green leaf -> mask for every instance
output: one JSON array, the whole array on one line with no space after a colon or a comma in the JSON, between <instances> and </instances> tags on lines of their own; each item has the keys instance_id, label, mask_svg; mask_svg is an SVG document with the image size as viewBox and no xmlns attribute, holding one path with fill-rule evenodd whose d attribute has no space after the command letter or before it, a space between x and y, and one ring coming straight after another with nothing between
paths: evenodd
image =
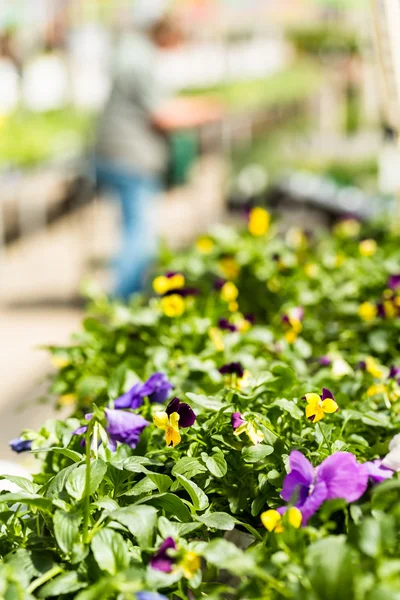
<instances>
[{"instance_id":1,"label":"green leaf","mask_svg":"<svg viewBox=\"0 0 400 600\"><path fill-rule=\"evenodd\" d=\"M7 481L14 484L23 490L29 493L35 494L39 490L39 486L30 480L20 476L5 475L0 476L0 480Z\"/></svg>"},{"instance_id":2,"label":"green leaf","mask_svg":"<svg viewBox=\"0 0 400 600\"><path fill-rule=\"evenodd\" d=\"M242 454L244 462L251 463L255 463L263 461L263 459L272 454L274 450L272 446L261 444L253 446L243 448Z\"/></svg>"},{"instance_id":3,"label":"green leaf","mask_svg":"<svg viewBox=\"0 0 400 600\"><path fill-rule=\"evenodd\" d=\"M196 511L199 510L201 511L206 509L209 505L209 501L207 496L199 486L192 481L181 475L177 473L176 477L179 482L189 494L191 498L194 507Z\"/></svg>"},{"instance_id":4,"label":"green leaf","mask_svg":"<svg viewBox=\"0 0 400 600\"><path fill-rule=\"evenodd\" d=\"M38 599L39 598L58 597L65 594L70 594L88 586L87 582L79 581L79 576L77 572L73 571L71 572L64 573L47 583L41 588L37 594Z\"/></svg>"},{"instance_id":5,"label":"green leaf","mask_svg":"<svg viewBox=\"0 0 400 600\"><path fill-rule=\"evenodd\" d=\"M167 475L155 473L151 473L149 472L147 476L157 487L158 491L161 493L168 491L172 484L173 483L171 478Z\"/></svg>"},{"instance_id":6,"label":"green leaf","mask_svg":"<svg viewBox=\"0 0 400 600\"><path fill-rule=\"evenodd\" d=\"M195 517L197 521L201 522L209 528L221 530L226 531L230 531L234 529L236 520L232 516L227 513L221 512L215 512L213 513L207 513L197 517Z\"/></svg>"},{"instance_id":7,"label":"green leaf","mask_svg":"<svg viewBox=\"0 0 400 600\"><path fill-rule=\"evenodd\" d=\"M93 399L99 395L107 389L107 379L103 377L97 376L87 375L78 381L77 386L77 391L78 395L82 398L89 399Z\"/></svg>"},{"instance_id":8,"label":"green leaf","mask_svg":"<svg viewBox=\"0 0 400 600\"><path fill-rule=\"evenodd\" d=\"M222 539L216 539L208 544L203 554L207 561L221 569L225 569L237 575L244 575L250 572L254 565L254 560L250 555L245 553L232 543Z\"/></svg>"},{"instance_id":9,"label":"green leaf","mask_svg":"<svg viewBox=\"0 0 400 600\"><path fill-rule=\"evenodd\" d=\"M79 464L75 463L61 470L55 477L51 479L48 485L46 492L46 496L58 497L61 493L65 486L66 482L73 471L78 468Z\"/></svg>"},{"instance_id":10,"label":"green leaf","mask_svg":"<svg viewBox=\"0 0 400 600\"><path fill-rule=\"evenodd\" d=\"M52 501L48 498L39 495L21 491L22 492L12 493L0 494L0 504L5 503L10 503L12 504L17 503L24 504L28 506L32 506L41 510L50 511L52 506Z\"/></svg>"},{"instance_id":11,"label":"green leaf","mask_svg":"<svg viewBox=\"0 0 400 600\"><path fill-rule=\"evenodd\" d=\"M76 463L82 462L83 458L83 455L79 453L67 448L53 447L46 448L40 448L35 450L31 450L32 453L37 454L42 453L53 452L57 454L60 454L69 458Z\"/></svg>"},{"instance_id":12,"label":"green leaf","mask_svg":"<svg viewBox=\"0 0 400 600\"><path fill-rule=\"evenodd\" d=\"M191 515L186 505L179 497L174 494L168 492L161 494L157 494L145 497L139 500L136 505L145 503L150 504L166 511L166 513L175 516L179 520L183 522L191 522Z\"/></svg>"},{"instance_id":13,"label":"green leaf","mask_svg":"<svg viewBox=\"0 0 400 600\"><path fill-rule=\"evenodd\" d=\"M200 528L202 523L181 523L174 521L169 521L166 517L160 516L158 520L158 528L162 537L165 538L171 537L175 538L180 537L184 537L190 533Z\"/></svg>"},{"instance_id":14,"label":"green leaf","mask_svg":"<svg viewBox=\"0 0 400 600\"><path fill-rule=\"evenodd\" d=\"M293 418L298 420L304 418L304 413L297 405L294 401L290 401L284 398L273 401L272 406L277 406L286 412L290 414Z\"/></svg>"},{"instance_id":15,"label":"green leaf","mask_svg":"<svg viewBox=\"0 0 400 600\"><path fill-rule=\"evenodd\" d=\"M221 402L217 400L213 397L191 393L186 393L186 396L193 402L197 405L208 410L214 411L218 411L224 408L225 405Z\"/></svg>"},{"instance_id":16,"label":"green leaf","mask_svg":"<svg viewBox=\"0 0 400 600\"><path fill-rule=\"evenodd\" d=\"M359 540L359 546L363 553L372 558L379 556L382 548L381 535L381 528L379 522L372 518L367 518L362 524L360 529Z\"/></svg>"},{"instance_id":17,"label":"green leaf","mask_svg":"<svg viewBox=\"0 0 400 600\"><path fill-rule=\"evenodd\" d=\"M149 493L157 489L157 485L153 482L147 477L144 478L136 484L128 491L121 495L128 496L136 496Z\"/></svg>"},{"instance_id":18,"label":"green leaf","mask_svg":"<svg viewBox=\"0 0 400 600\"><path fill-rule=\"evenodd\" d=\"M66 484L66 489L70 496L72 496L75 500L80 501L83 497L85 492L86 476L86 465L82 464L69 475ZM107 464L101 459L96 459L91 462L90 477L90 494L92 495L96 492L104 477L107 470Z\"/></svg>"},{"instance_id":19,"label":"green leaf","mask_svg":"<svg viewBox=\"0 0 400 600\"><path fill-rule=\"evenodd\" d=\"M353 579L355 571L350 548L346 545L345 536L330 536L311 545L307 555L308 573L315 596L319 600L354 600L354 581Z\"/></svg>"},{"instance_id":20,"label":"green leaf","mask_svg":"<svg viewBox=\"0 0 400 600\"><path fill-rule=\"evenodd\" d=\"M61 550L66 554L72 553L74 545L79 542L80 534L80 525L82 521L82 514L78 512L72 513L68 513L61 510L57 510L54 515L54 531L57 542Z\"/></svg>"},{"instance_id":21,"label":"green leaf","mask_svg":"<svg viewBox=\"0 0 400 600\"><path fill-rule=\"evenodd\" d=\"M177 461L172 470L172 475L176 477L179 474L191 479L197 475L206 472L207 470L203 464L201 463L199 459L190 457L183 457Z\"/></svg>"},{"instance_id":22,"label":"green leaf","mask_svg":"<svg viewBox=\"0 0 400 600\"><path fill-rule=\"evenodd\" d=\"M296 374L294 370L290 367L282 364L278 364L273 367L271 371L274 377L274 379L265 383L263 387L268 390L272 391L278 394L285 392L286 393L291 390L294 386L296 382Z\"/></svg>"},{"instance_id":23,"label":"green leaf","mask_svg":"<svg viewBox=\"0 0 400 600\"><path fill-rule=\"evenodd\" d=\"M105 528L97 532L94 536L91 542L91 546L94 557L100 569L114 575L128 567L129 561L128 548L121 534L114 530Z\"/></svg>"},{"instance_id":24,"label":"green leaf","mask_svg":"<svg viewBox=\"0 0 400 600\"><path fill-rule=\"evenodd\" d=\"M202 453L201 456L208 469L213 476L217 478L221 478L225 476L227 472L227 464L223 455L221 451L209 457L206 453Z\"/></svg>"},{"instance_id":25,"label":"green leaf","mask_svg":"<svg viewBox=\"0 0 400 600\"><path fill-rule=\"evenodd\" d=\"M109 517L125 526L129 531L137 540L139 546L143 549L148 549L152 547L153 543L153 537L157 522L157 510L151 506L141 506L135 505L116 510L110 513Z\"/></svg>"}]
</instances>

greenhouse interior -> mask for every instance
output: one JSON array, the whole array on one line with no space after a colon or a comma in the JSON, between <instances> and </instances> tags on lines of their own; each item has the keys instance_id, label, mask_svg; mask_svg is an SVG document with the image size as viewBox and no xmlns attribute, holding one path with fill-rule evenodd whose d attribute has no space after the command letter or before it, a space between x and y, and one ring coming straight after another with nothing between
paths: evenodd
<instances>
[{"instance_id":1,"label":"greenhouse interior","mask_svg":"<svg viewBox=\"0 0 400 600\"><path fill-rule=\"evenodd\" d=\"M0 403L0 600L400 600L400 133L400 0L0 0L0 377L3 391Z\"/></svg>"}]
</instances>

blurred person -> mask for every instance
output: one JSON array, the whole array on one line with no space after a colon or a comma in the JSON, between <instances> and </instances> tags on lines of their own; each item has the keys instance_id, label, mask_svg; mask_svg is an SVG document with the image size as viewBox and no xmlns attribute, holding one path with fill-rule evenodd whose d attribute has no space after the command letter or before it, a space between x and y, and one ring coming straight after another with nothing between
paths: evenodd
<instances>
[{"instance_id":1,"label":"blurred person","mask_svg":"<svg viewBox=\"0 0 400 600\"><path fill-rule=\"evenodd\" d=\"M200 100L168 99L157 80L156 67L157 49L176 47L183 39L180 29L168 16L169 0L137 0L134 7L134 28L121 39L116 53L112 91L98 127L96 146L96 171L98 184L115 192L121 203L123 236L120 254L116 267L116 282L114 293L116 297L126 299L132 294L142 289L146 273L156 255L157 235L155 220L157 209L157 201L169 163L167 131L192 127L220 117L220 110L214 105Z\"/></svg>"}]
</instances>

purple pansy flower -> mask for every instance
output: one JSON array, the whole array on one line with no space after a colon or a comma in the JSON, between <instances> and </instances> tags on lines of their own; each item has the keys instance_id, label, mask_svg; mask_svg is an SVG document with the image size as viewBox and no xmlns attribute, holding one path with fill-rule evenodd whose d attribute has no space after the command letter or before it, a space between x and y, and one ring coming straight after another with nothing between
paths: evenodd
<instances>
[{"instance_id":1,"label":"purple pansy flower","mask_svg":"<svg viewBox=\"0 0 400 600\"><path fill-rule=\"evenodd\" d=\"M354 455L347 452L338 452L330 456L322 462L320 466L315 469L300 451L292 451L290 455L290 463L291 471L285 478L281 496L286 502L294 502L296 507L302 512L304 526L325 501L335 499L344 499L348 503L357 501L367 489L369 475L367 467L358 463Z\"/></svg>"},{"instance_id":2,"label":"purple pansy flower","mask_svg":"<svg viewBox=\"0 0 400 600\"><path fill-rule=\"evenodd\" d=\"M332 363L332 361L329 356L325 355L323 356L321 356L319 360L320 365L324 367L329 367Z\"/></svg>"},{"instance_id":3,"label":"purple pansy flower","mask_svg":"<svg viewBox=\"0 0 400 600\"><path fill-rule=\"evenodd\" d=\"M380 483L384 481L393 477L394 471L388 468L383 465L383 461L380 459L379 459L365 463L365 467L367 468L370 479L375 483Z\"/></svg>"},{"instance_id":4,"label":"purple pansy flower","mask_svg":"<svg viewBox=\"0 0 400 600\"><path fill-rule=\"evenodd\" d=\"M400 385L400 367L391 366L390 370L389 375L388 374L389 379L395 379Z\"/></svg>"},{"instance_id":5,"label":"purple pansy flower","mask_svg":"<svg viewBox=\"0 0 400 600\"><path fill-rule=\"evenodd\" d=\"M151 403L163 403L168 398L169 394L173 387L165 374L157 372L150 377L144 384L138 382L133 387L114 402L115 408L120 409L126 408L135 409L139 408L143 403L144 397L148 396Z\"/></svg>"},{"instance_id":6,"label":"purple pansy flower","mask_svg":"<svg viewBox=\"0 0 400 600\"><path fill-rule=\"evenodd\" d=\"M20 438L15 438L9 442L9 445L12 450L17 453L21 453L26 452L31 450L32 445L32 441L30 440L24 440Z\"/></svg>"},{"instance_id":7,"label":"purple pansy flower","mask_svg":"<svg viewBox=\"0 0 400 600\"><path fill-rule=\"evenodd\" d=\"M239 429L238 428L242 425L243 425L245 421L243 419L240 412L236 412L232 414L231 421L233 430Z\"/></svg>"},{"instance_id":8,"label":"purple pansy flower","mask_svg":"<svg viewBox=\"0 0 400 600\"><path fill-rule=\"evenodd\" d=\"M360 370L365 371L367 367L366 361L364 360L360 360L357 364L356 368Z\"/></svg>"},{"instance_id":9,"label":"purple pansy flower","mask_svg":"<svg viewBox=\"0 0 400 600\"><path fill-rule=\"evenodd\" d=\"M164 403L167 399L173 386L168 380L166 375L158 372L154 374L144 383L142 388L141 393L143 397L148 396L150 402L159 404Z\"/></svg>"},{"instance_id":10,"label":"purple pansy flower","mask_svg":"<svg viewBox=\"0 0 400 600\"><path fill-rule=\"evenodd\" d=\"M137 382L131 389L115 400L114 405L116 409L127 409L125 408L135 409L139 408L143 403L143 396L141 392L143 385L141 382Z\"/></svg>"},{"instance_id":11,"label":"purple pansy flower","mask_svg":"<svg viewBox=\"0 0 400 600\"><path fill-rule=\"evenodd\" d=\"M223 318L218 321L218 326L221 330L225 330L231 332L236 332L238 328L227 319L225 318Z\"/></svg>"},{"instance_id":12,"label":"purple pansy flower","mask_svg":"<svg viewBox=\"0 0 400 600\"><path fill-rule=\"evenodd\" d=\"M112 451L116 451L117 442L123 443L135 449L139 441L141 433L150 424L142 417L132 412L113 409L105 409L105 413L107 422L106 429L109 439L109 446ZM82 426L75 431L74 434L81 435L87 433L87 426ZM91 420L93 414L84 415L86 420Z\"/></svg>"},{"instance_id":13,"label":"purple pansy flower","mask_svg":"<svg viewBox=\"0 0 400 600\"><path fill-rule=\"evenodd\" d=\"M390 276L389 276L388 280L387 285L388 288L395 291L396 290L399 288L400 288L400 274L394 274Z\"/></svg>"},{"instance_id":14,"label":"purple pansy flower","mask_svg":"<svg viewBox=\"0 0 400 600\"><path fill-rule=\"evenodd\" d=\"M179 427L186 428L190 427L194 424L196 420L196 416L194 412L190 406L186 403L181 403L178 398L174 398L168 405L166 411L167 415L169 416L174 413L178 413L180 418L179 421Z\"/></svg>"},{"instance_id":15,"label":"purple pansy flower","mask_svg":"<svg viewBox=\"0 0 400 600\"><path fill-rule=\"evenodd\" d=\"M219 369L219 372L224 375L237 375L241 379L244 375L244 369L240 362L234 362L226 364Z\"/></svg>"},{"instance_id":16,"label":"purple pansy flower","mask_svg":"<svg viewBox=\"0 0 400 600\"><path fill-rule=\"evenodd\" d=\"M171 550L176 550L176 545L172 537L168 537L163 542L158 550L153 556L150 561L150 566L154 569L167 573L171 573L174 563L174 559L170 557L168 551Z\"/></svg>"},{"instance_id":17,"label":"purple pansy flower","mask_svg":"<svg viewBox=\"0 0 400 600\"><path fill-rule=\"evenodd\" d=\"M245 320L249 322L252 325L254 325L256 320L255 315L251 313L248 313L244 315Z\"/></svg>"}]
</instances>

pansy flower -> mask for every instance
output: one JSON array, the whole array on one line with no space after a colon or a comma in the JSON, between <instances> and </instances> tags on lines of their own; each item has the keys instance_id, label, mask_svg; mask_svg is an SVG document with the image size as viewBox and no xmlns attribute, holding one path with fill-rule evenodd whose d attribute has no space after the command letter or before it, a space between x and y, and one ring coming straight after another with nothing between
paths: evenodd
<instances>
[{"instance_id":1,"label":"pansy flower","mask_svg":"<svg viewBox=\"0 0 400 600\"><path fill-rule=\"evenodd\" d=\"M266 529L270 532L280 533L284 531L283 517L280 511L274 510L269 510L261 513L261 519L262 523ZM297 529L301 527L302 521L302 513L297 507L291 507L285 512L286 516L285 518L288 524Z\"/></svg>"},{"instance_id":2,"label":"pansy flower","mask_svg":"<svg viewBox=\"0 0 400 600\"><path fill-rule=\"evenodd\" d=\"M196 415L190 406L185 403L181 403L178 398L174 398L169 404L165 412L157 412L154 416L153 420L155 425L160 429L164 430L166 442L168 447L172 446L173 447L180 443L181 439L179 428L187 428L193 425L196 420Z\"/></svg>"},{"instance_id":3,"label":"pansy flower","mask_svg":"<svg viewBox=\"0 0 400 600\"><path fill-rule=\"evenodd\" d=\"M367 322L370 321L374 320L378 314L378 309L376 305L368 301L361 304L358 309L358 313L361 319Z\"/></svg>"},{"instance_id":4,"label":"pansy flower","mask_svg":"<svg viewBox=\"0 0 400 600\"><path fill-rule=\"evenodd\" d=\"M265 235L269 230L271 218L269 213L264 209L260 207L254 207L250 212L248 225L248 229L251 235L258 237Z\"/></svg>"},{"instance_id":5,"label":"pansy flower","mask_svg":"<svg viewBox=\"0 0 400 600\"><path fill-rule=\"evenodd\" d=\"M365 257L371 257L376 253L377 249L377 244L375 240L371 239L366 239L362 241L361 241L359 245L359 250L361 255Z\"/></svg>"},{"instance_id":6,"label":"pansy flower","mask_svg":"<svg viewBox=\"0 0 400 600\"><path fill-rule=\"evenodd\" d=\"M282 315L281 320L282 322L290 327L290 330L286 332L285 337L288 343L292 343L296 340L298 335L303 329L302 323L304 316L304 309L301 307L294 307L286 313Z\"/></svg>"},{"instance_id":7,"label":"pansy flower","mask_svg":"<svg viewBox=\"0 0 400 600\"><path fill-rule=\"evenodd\" d=\"M319 358L319 364L323 367L327 367L331 366L332 362L332 360L328 355L324 355Z\"/></svg>"},{"instance_id":8,"label":"pansy flower","mask_svg":"<svg viewBox=\"0 0 400 600\"><path fill-rule=\"evenodd\" d=\"M387 287L391 290L395 291L399 290L400 286L400 274L393 274L388 277Z\"/></svg>"},{"instance_id":9,"label":"pansy flower","mask_svg":"<svg viewBox=\"0 0 400 600\"><path fill-rule=\"evenodd\" d=\"M12 450L17 453L21 453L30 451L32 447L32 440L28 440L20 438L15 438L9 442L9 445Z\"/></svg>"},{"instance_id":10,"label":"pansy flower","mask_svg":"<svg viewBox=\"0 0 400 600\"><path fill-rule=\"evenodd\" d=\"M136 592L135 596L136 600L168 600L168 598L164 595L160 594L156 592L146 591L142 591L140 592Z\"/></svg>"},{"instance_id":11,"label":"pansy flower","mask_svg":"<svg viewBox=\"0 0 400 600\"><path fill-rule=\"evenodd\" d=\"M185 277L181 273L173 272L167 272L166 274L158 277L154 279L153 284L153 288L155 292L159 295L164 295L169 291L183 288L185 284Z\"/></svg>"},{"instance_id":12,"label":"pansy flower","mask_svg":"<svg viewBox=\"0 0 400 600\"><path fill-rule=\"evenodd\" d=\"M389 379L393 379L397 381L398 384L400 384L400 367L392 366L391 366L388 377Z\"/></svg>"},{"instance_id":13,"label":"pansy flower","mask_svg":"<svg viewBox=\"0 0 400 600\"><path fill-rule=\"evenodd\" d=\"M325 388L322 389L322 397L315 393L307 393L304 397L307 402L306 411L306 417L313 422L317 422L324 418L325 413L331 414L337 411L339 407L338 406L331 391Z\"/></svg>"},{"instance_id":14,"label":"pansy flower","mask_svg":"<svg viewBox=\"0 0 400 600\"><path fill-rule=\"evenodd\" d=\"M180 296L182 298L187 298L197 296L200 294L200 290L197 288L191 287L187 287L185 288L175 288L168 291L164 294L164 298L165 297L176 295Z\"/></svg>"},{"instance_id":15,"label":"pansy flower","mask_svg":"<svg viewBox=\"0 0 400 600\"><path fill-rule=\"evenodd\" d=\"M140 439L140 435L149 424L143 417L134 413L127 411L112 409L105 409L106 423L106 431L108 436L110 450L115 451L118 443L126 444L133 449L135 449ZM86 434L88 427L83 425L73 433L79 435ZM91 420L93 414L88 414L85 416L86 420Z\"/></svg>"},{"instance_id":16,"label":"pansy flower","mask_svg":"<svg viewBox=\"0 0 400 600\"><path fill-rule=\"evenodd\" d=\"M223 330L231 332L236 332L238 328L226 318L220 318L218 322L218 327L222 330Z\"/></svg>"},{"instance_id":17,"label":"pansy flower","mask_svg":"<svg viewBox=\"0 0 400 600\"><path fill-rule=\"evenodd\" d=\"M172 537L169 537L163 542L157 552L153 556L150 561L150 565L153 569L161 571L165 573L171 573L176 568L181 569L183 575L187 580L191 579L200 568L201 564L199 555L191 551L187 551L183 553L178 553L176 544Z\"/></svg>"},{"instance_id":18,"label":"pansy flower","mask_svg":"<svg viewBox=\"0 0 400 600\"><path fill-rule=\"evenodd\" d=\"M369 356L365 359L366 371L376 378L382 378L385 372L382 368L377 362L374 357Z\"/></svg>"},{"instance_id":19,"label":"pansy flower","mask_svg":"<svg viewBox=\"0 0 400 600\"><path fill-rule=\"evenodd\" d=\"M253 424L243 419L240 412L236 412L232 414L231 421L232 426L233 430L235 436L239 436L243 433L247 433L246 434L254 445L261 443L264 439L264 434L260 430L256 430Z\"/></svg>"},{"instance_id":20,"label":"pansy flower","mask_svg":"<svg viewBox=\"0 0 400 600\"><path fill-rule=\"evenodd\" d=\"M231 280L237 279L240 273L240 266L234 257L230 256L225 256L220 259L218 264L219 268L223 275L226 279Z\"/></svg>"},{"instance_id":21,"label":"pansy flower","mask_svg":"<svg viewBox=\"0 0 400 600\"><path fill-rule=\"evenodd\" d=\"M380 483L388 479L392 478L394 474L393 470L386 467L381 459L376 459L378 460L371 461L364 463L368 471L369 478L375 483Z\"/></svg>"},{"instance_id":22,"label":"pansy flower","mask_svg":"<svg viewBox=\"0 0 400 600\"><path fill-rule=\"evenodd\" d=\"M328 457L316 468L298 451L292 451L289 459L291 472L285 477L281 497L287 502L292 504L302 512L302 522L304 526L326 500L342 499L349 503L357 501L364 493L367 487L369 476L367 467L357 462L356 458L352 453L344 452L338 452Z\"/></svg>"},{"instance_id":23,"label":"pansy flower","mask_svg":"<svg viewBox=\"0 0 400 600\"><path fill-rule=\"evenodd\" d=\"M236 302L237 299L239 294L238 288L236 286L233 282L227 281L223 286L221 290L221 299L227 303L231 303Z\"/></svg>"},{"instance_id":24,"label":"pansy flower","mask_svg":"<svg viewBox=\"0 0 400 600\"><path fill-rule=\"evenodd\" d=\"M213 241L210 237L204 236L203 236L196 241L196 248L200 253L204 255L208 255L212 253L214 249L215 245Z\"/></svg>"},{"instance_id":25,"label":"pansy flower","mask_svg":"<svg viewBox=\"0 0 400 600\"><path fill-rule=\"evenodd\" d=\"M186 304L184 299L180 294L175 293L168 296L164 296L161 300L161 310L166 316L171 318L183 316L186 308Z\"/></svg>"},{"instance_id":26,"label":"pansy flower","mask_svg":"<svg viewBox=\"0 0 400 600\"><path fill-rule=\"evenodd\" d=\"M241 363L239 362L232 362L222 366L219 370L219 372L223 375L235 375L239 378L243 377L245 372L243 367Z\"/></svg>"},{"instance_id":27,"label":"pansy flower","mask_svg":"<svg viewBox=\"0 0 400 600\"><path fill-rule=\"evenodd\" d=\"M143 403L143 399L147 396L152 403L164 403L167 399L173 386L169 381L166 375L160 372L156 372L144 383L137 382L133 387L114 402L114 407L118 409L138 409Z\"/></svg>"}]
</instances>

